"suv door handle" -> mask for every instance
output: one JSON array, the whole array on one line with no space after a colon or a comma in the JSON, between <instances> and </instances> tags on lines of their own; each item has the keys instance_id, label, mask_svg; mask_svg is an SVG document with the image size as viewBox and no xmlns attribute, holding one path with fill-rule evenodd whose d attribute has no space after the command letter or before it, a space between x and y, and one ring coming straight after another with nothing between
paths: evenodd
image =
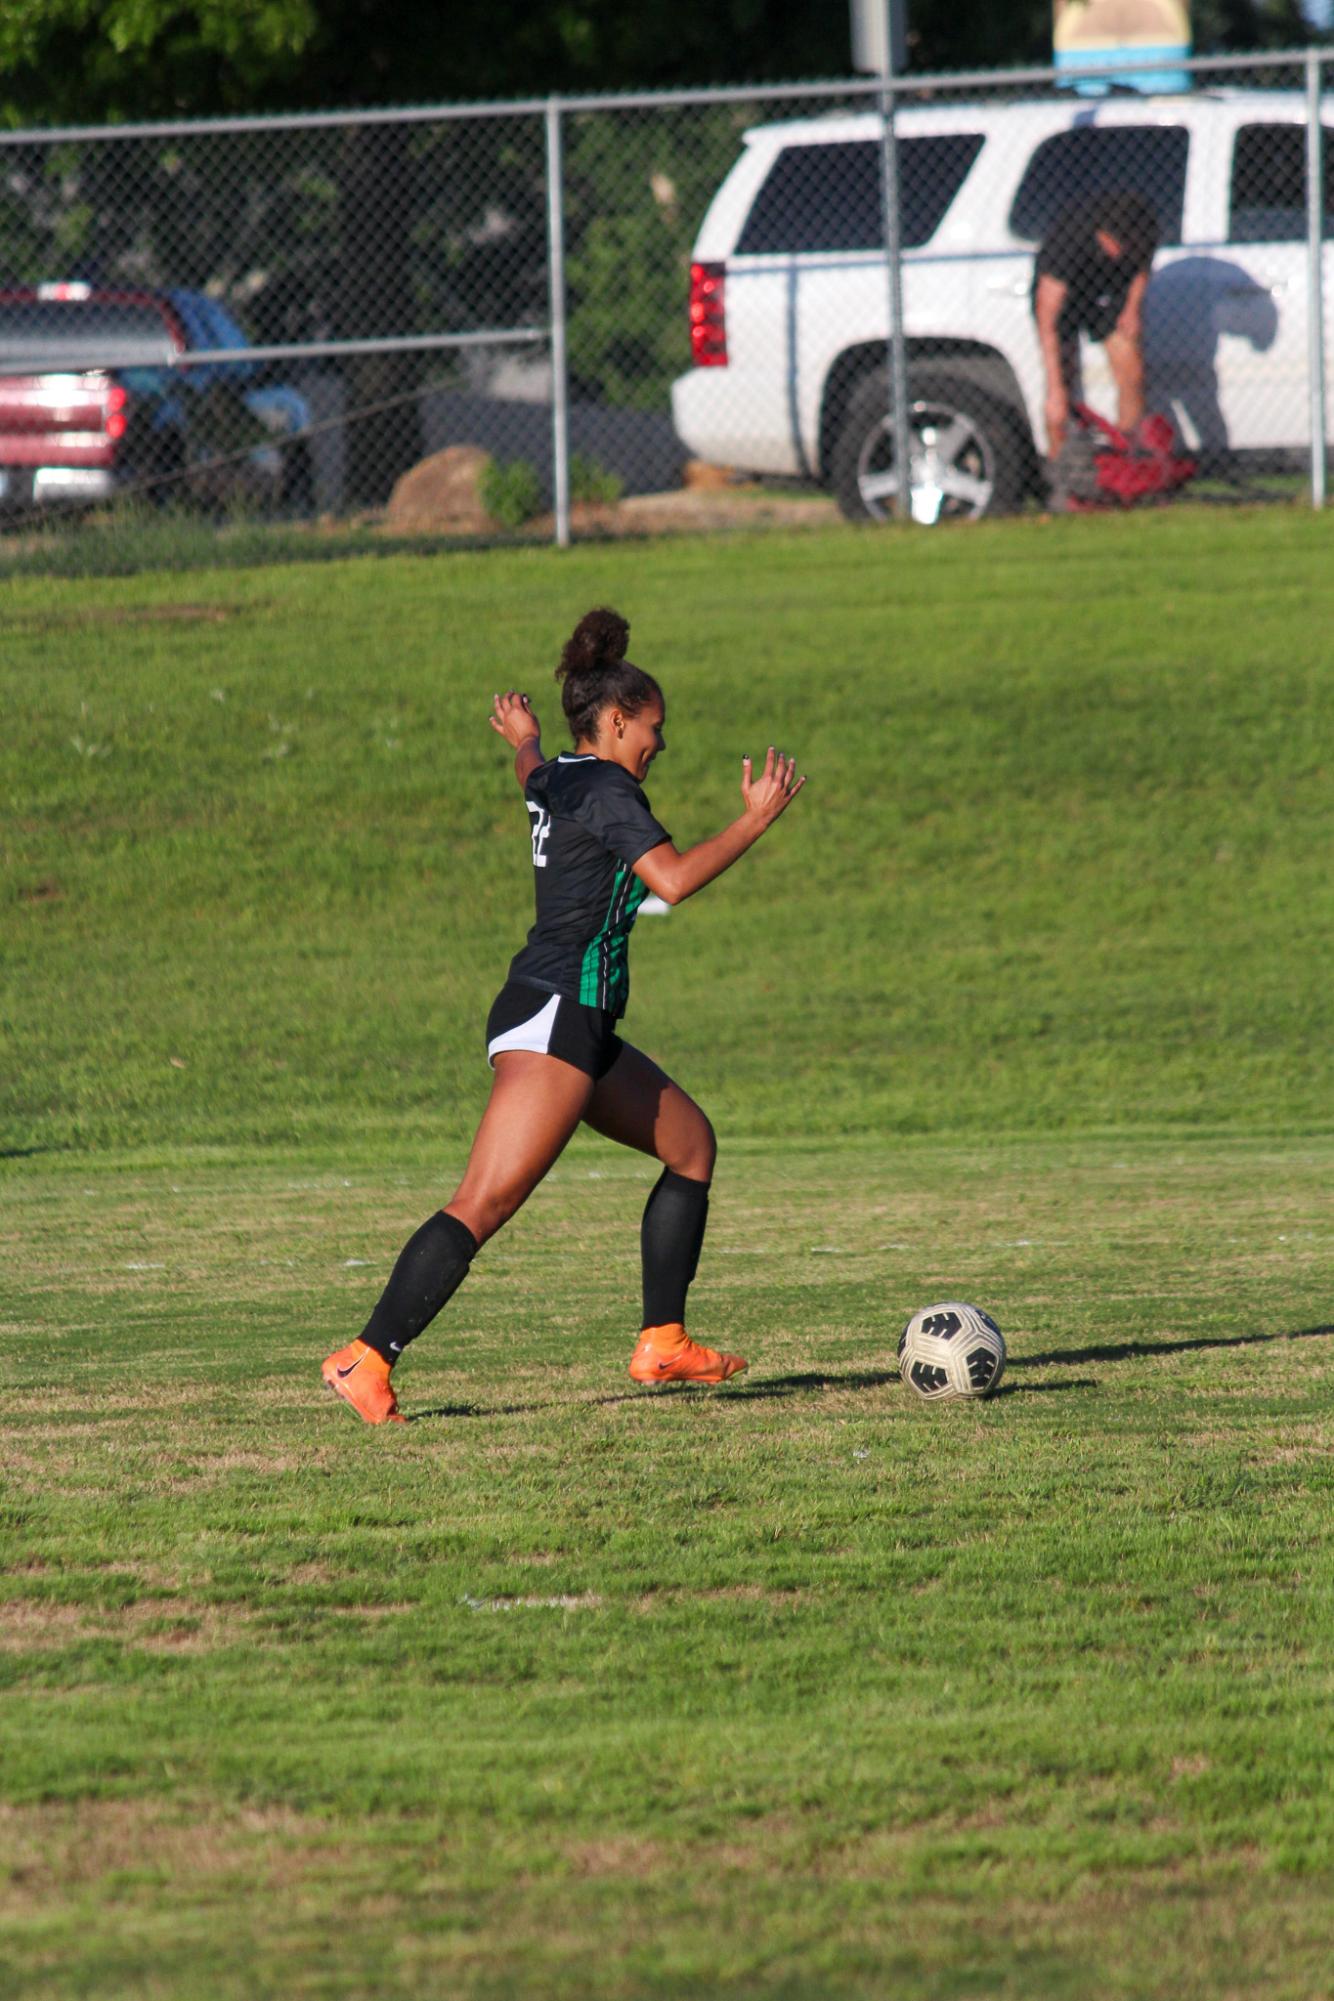
<instances>
[{"instance_id":1,"label":"suv door handle","mask_svg":"<svg viewBox=\"0 0 1334 2001\"><path fill-rule=\"evenodd\" d=\"M1020 299L1028 298L1031 288L1031 279L1015 279L992 282L985 287L989 293Z\"/></svg>"}]
</instances>

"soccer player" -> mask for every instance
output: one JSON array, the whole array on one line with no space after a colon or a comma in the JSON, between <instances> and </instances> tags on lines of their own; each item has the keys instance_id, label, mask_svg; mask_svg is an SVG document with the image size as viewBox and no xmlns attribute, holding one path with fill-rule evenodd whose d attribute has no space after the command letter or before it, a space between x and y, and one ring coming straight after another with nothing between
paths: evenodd
<instances>
[{"instance_id":1,"label":"soccer player","mask_svg":"<svg viewBox=\"0 0 1334 2001\"><path fill-rule=\"evenodd\" d=\"M716 1149L713 1129L699 1106L655 1064L615 1032L628 998L627 944L638 906L649 891L675 905L720 875L772 826L804 785L793 760L770 747L760 776L742 759L742 813L718 834L681 852L653 815L640 785L664 747L665 703L657 680L625 658L630 627L615 611L600 607L584 615L564 649L557 673L574 751L546 759L529 697L514 691L495 695L490 724L511 746L530 821L537 918L490 1012L485 1035L494 1082L462 1179L452 1198L409 1239L360 1338L325 1358L323 1380L370 1424L401 1420L390 1374L407 1345L432 1321L462 1282L478 1249L514 1214L549 1170L580 1123L663 1163L640 1225L644 1324L629 1366L634 1381L720 1383L747 1366L743 1358L694 1343L684 1328L685 1301L700 1256Z\"/></svg>"},{"instance_id":2,"label":"soccer player","mask_svg":"<svg viewBox=\"0 0 1334 2001\"><path fill-rule=\"evenodd\" d=\"M1045 410L1049 459L1055 469L1065 438L1071 403L1081 395L1079 343L1081 333L1103 345L1118 393L1118 423L1123 431L1132 431L1144 414L1143 303L1159 232L1158 218L1148 203L1136 194L1112 192L1092 196L1060 214L1036 252L1031 297L1046 379Z\"/></svg>"}]
</instances>

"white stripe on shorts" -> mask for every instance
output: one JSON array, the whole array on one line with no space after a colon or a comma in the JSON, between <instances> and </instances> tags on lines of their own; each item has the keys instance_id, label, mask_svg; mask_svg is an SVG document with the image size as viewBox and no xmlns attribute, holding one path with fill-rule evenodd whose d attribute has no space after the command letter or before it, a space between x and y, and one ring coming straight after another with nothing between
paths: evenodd
<instances>
[{"instance_id":1,"label":"white stripe on shorts","mask_svg":"<svg viewBox=\"0 0 1334 2001\"><path fill-rule=\"evenodd\" d=\"M514 1050L548 1054L550 1040L555 1024L561 996L554 993L545 1005L533 1017L496 1037L488 1043L488 1061L492 1064L497 1053Z\"/></svg>"}]
</instances>

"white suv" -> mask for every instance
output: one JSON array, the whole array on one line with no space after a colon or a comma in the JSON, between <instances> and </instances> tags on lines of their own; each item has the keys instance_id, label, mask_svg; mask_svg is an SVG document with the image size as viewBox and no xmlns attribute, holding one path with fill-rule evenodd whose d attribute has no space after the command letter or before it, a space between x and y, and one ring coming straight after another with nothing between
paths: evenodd
<instances>
[{"instance_id":1,"label":"white suv","mask_svg":"<svg viewBox=\"0 0 1334 2001\"><path fill-rule=\"evenodd\" d=\"M1228 91L1180 96L911 107L899 113L904 315L912 406L912 512L921 522L1009 510L1039 488L1044 378L1029 298L1035 247L1052 222L1071 203L1100 190L1137 191L1157 209L1161 238L1144 309L1149 406L1172 411L1189 446L1212 468L1289 461L1309 449L1304 100L1299 92ZM888 284L881 232L879 119L869 113L755 127L704 217L691 270L692 369L673 385L673 418L683 442L697 456L757 473L819 478L853 517L888 513L896 488L888 407ZM1085 394L1093 406L1115 417L1115 397L1100 346L1085 349ZM1334 130L1325 127L1326 215L1334 218ZM1334 266L1325 248L1326 296Z\"/></svg>"}]
</instances>

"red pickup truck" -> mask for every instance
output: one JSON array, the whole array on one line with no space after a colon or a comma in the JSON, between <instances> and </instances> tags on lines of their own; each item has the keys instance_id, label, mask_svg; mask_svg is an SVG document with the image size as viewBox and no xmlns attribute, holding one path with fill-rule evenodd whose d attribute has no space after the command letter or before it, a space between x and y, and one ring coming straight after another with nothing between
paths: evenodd
<instances>
[{"instance_id":1,"label":"red pickup truck","mask_svg":"<svg viewBox=\"0 0 1334 2001\"><path fill-rule=\"evenodd\" d=\"M135 408L132 383L136 369L169 367L187 343L179 323L152 294L69 286L0 289L0 502L9 507L56 501L96 501L163 465L161 449L148 450L153 428L147 412ZM104 356L107 366L91 365Z\"/></svg>"},{"instance_id":2,"label":"red pickup truck","mask_svg":"<svg viewBox=\"0 0 1334 2001\"><path fill-rule=\"evenodd\" d=\"M92 503L129 490L153 499L227 499L239 494L262 501L299 502L301 488L310 485L307 447L291 440L310 422L304 400L292 389L256 385L257 364L245 359L246 338L222 305L198 293L106 288L73 282L0 289L0 509L11 511L49 503ZM185 364L191 351L235 354L237 359Z\"/></svg>"}]
</instances>

